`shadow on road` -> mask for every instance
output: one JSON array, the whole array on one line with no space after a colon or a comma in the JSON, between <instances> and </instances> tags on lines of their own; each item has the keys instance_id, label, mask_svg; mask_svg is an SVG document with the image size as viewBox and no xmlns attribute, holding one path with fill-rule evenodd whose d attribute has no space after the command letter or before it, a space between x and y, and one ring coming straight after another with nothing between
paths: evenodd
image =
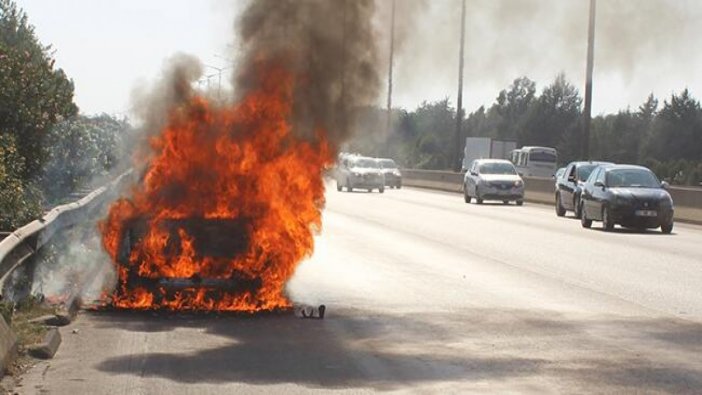
<instances>
[{"instance_id":1,"label":"shadow on road","mask_svg":"<svg viewBox=\"0 0 702 395\"><path fill-rule=\"evenodd\" d=\"M702 324L667 320L607 318L595 320L574 320L549 312L477 310L396 315L383 315L349 309L331 313L327 320L301 320L289 315L272 315L261 317L171 316L125 313L91 313L95 330L118 330L151 334L169 331L173 346L163 352L125 355L104 360L96 366L98 370L110 373L163 378L183 383L206 382L214 383L237 382L259 385L292 383L310 388L370 388L378 390L391 390L447 381L470 383L488 382L513 383L536 378L554 383L566 392L596 388L610 391L635 390L685 392L702 388ZM198 337L218 336L227 339L212 348L198 347Z\"/></svg>"}]
</instances>

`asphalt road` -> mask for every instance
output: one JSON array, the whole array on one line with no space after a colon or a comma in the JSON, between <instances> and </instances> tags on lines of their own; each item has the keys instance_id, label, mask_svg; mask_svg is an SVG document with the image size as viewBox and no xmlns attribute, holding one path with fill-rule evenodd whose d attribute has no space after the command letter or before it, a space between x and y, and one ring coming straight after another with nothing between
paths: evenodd
<instances>
[{"instance_id":1,"label":"asphalt road","mask_svg":"<svg viewBox=\"0 0 702 395\"><path fill-rule=\"evenodd\" d=\"M62 329L64 342L54 360L37 364L21 381L20 393L105 394L305 393L311 391L356 393L386 391L433 393L496 392L539 393L645 392L702 393L702 227L679 225L669 237L655 232L642 234L619 230L612 233L583 229L573 218L557 218L550 206L465 205L460 195L403 188L382 194L328 192L328 204L315 255L301 266L288 288L295 302L328 305L327 320L301 320L287 314L252 318L83 312L74 324Z\"/></svg>"}]
</instances>

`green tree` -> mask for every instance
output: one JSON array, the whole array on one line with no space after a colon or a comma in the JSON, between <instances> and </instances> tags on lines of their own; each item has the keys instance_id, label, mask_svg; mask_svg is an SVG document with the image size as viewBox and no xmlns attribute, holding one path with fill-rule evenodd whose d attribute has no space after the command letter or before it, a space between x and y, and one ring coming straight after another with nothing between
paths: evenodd
<instances>
[{"instance_id":1,"label":"green tree","mask_svg":"<svg viewBox=\"0 0 702 395\"><path fill-rule=\"evenodd\" d=\"M412 115L417 132L417 137L414 142L411 157L412 161L417 168L428 169L449 169L454 145L453 141L455 128L455 109L450 106L448 98L439 101L430 103L424 102Z\"/></svg>"},{"instance_id":2,"label":"green tree","mask_svg":"<svg viewBox=\"0 0 702 395\"><path fill-rule=\"evenodd\" d=\"M44 46L38 41L33 28L28 22L27 15L10 0L0 0L0 131L14 135L19 154L25 161L21 177L27 181L40 174L46 155L42 150L44 138L54 123L76 114L78 109L73 102L74 85L61 69L55 69L50 47Z\"/></svg>"},{"instance_id":3,"label":"green tree","mask_svg":"<svg viewBox=\"0 0 702 395\"><path fill-rule=\"evenodd\" d=\"M689 91L686 89L678 95L673 94L669 101L665 101L653 123L651 135L646 152L654 158L664 161L683 159L695 161L702 161L702 110L699 102L690 95Z\"/></svg>"},{"instance_id":4,"label":"green tree","mask_svg":"<svg viewBox=\"0 0 702 395\"><path fill-rule=\"evenodd\" d=\"M63 198L70 193L81 187L87 186L97 178L107 176L116 165L120 156L124 141L131 129L130 125L124 120L119 120L104 114L96 117L78 116L60 123L50 130L46 140L44 149L48 154L48 160L45 166L42 181L42 188L50 201Z\"/></svg>"},{"instance_id":5,"label":"green tree","mask_svg":"<svg viewBox=\"0 0 702 395\"><path fill-rule=\"evenodd\" d=\"M581 114L580 108L582 100L577 89L567 81L564 74L559 74L553 83L544 89L541 95L530 108L525 117L523 126L518 141L520 145L535 145L555 147L559 150L562 160L567 161L577 158L579 149L578 138L579 131L578 127Z\"/></svg>"},{"instance_id":6,"label":"green tree","mask_svg":"<svg viewBox=\"0 0 702 395\"><path fill-rule=\"evenodd\" d=\"M487 123L494 125L494 131L491 135L499 139L516 140L520 129L524 120L525 115L533 103L536 97L536 92L535 83L526 77L521 77L514 80L508 89L502 90L499 94L495 103L489 110L489 118L493 119Z\"/></svg>"},{"instance_id":7,"label":"green tree","mask_svg":"<svg viewBox=\"0 0 702 395\"><path fill-rule=\"evenodd\" d=\"M21 175L24 171L24 161L17 148L14 136L7 133L0 133L0 231L11 231L39 217L42 211L41 202L41 195L38 189L33 185L22 181Z\"/></svg>"}]
</instances>

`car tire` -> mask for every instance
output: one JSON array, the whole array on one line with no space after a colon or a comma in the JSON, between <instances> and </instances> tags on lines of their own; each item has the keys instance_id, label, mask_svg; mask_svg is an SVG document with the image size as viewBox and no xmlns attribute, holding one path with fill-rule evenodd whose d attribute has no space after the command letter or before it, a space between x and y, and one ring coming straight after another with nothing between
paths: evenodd
<instances>
[{"instance_id":1,"label":"car tire","mask_svg":"<svg viewBox=\"0 0 702 395\"><path fill-rule=\"evenodd\" d=\"M580 204L580 199L575 197L573 205L574 209L574 214L575 218L580 219L580 218L582 214L582 208Z\"/></svg>"},{"instance_id":2,"label":"car tire","mask_svg":"<svg viewBox=\"0 0 702 395\"><path fill-rule=\"evenodd\" d=\"M613 230L615 226L613 220L612 222L611 214L609 208L605 206L603 209L602 215L603 229L608 232Z\"/></svg>"},{"instance_id":3,"label":"car tire","mask_svg":"<svg viewBox=\"0 0 702 395\"><path fill-rule=\"evenodd\" d=\"M402 189L402 185L400 184L399 184L395 187L398 189Z\"/></svg>"},{"instance_id":4,"label":"car tire","mask_svg":"<svg viewBox=\"0 0 702 395\"><path fill-rule=\"evenodd\" d=\"M562 217L565 216L566 212L565 208L562 206L560 194L556 193L555 204L555 210L558 217Z\"/></svg>"},{"instance_id":5,"label":"car tire","mask_svg":"<svg viewBox=\"0 0 702 395\"><path fill-rule=\"evenodd\" d=\"M523 206L524 202L523 200L518 200L517 202L516 200L516 205L519 206Z\"/></svg>"},{"instance_id":6,"label":"car tire","mask_svg":"<svg viewBox=\"0 0 702 395\"><path fill-rule=\"evenodd\" d=\"M475 191L475 195L476 203L480 205L484 204L483 203L483 200L480 195L479 192L478 188L476 185Z\"/></svg>"},{"instance_id":7,"label":"car tire","mask_svg":"<svg viewBox=\"0 0 702 395\"><path fill-rule=\"evenodd\" d=\"M340 182L338 180L336 183L336 188L338 192L341 192L343 188Z\"/></svg>"},{"instance_id":8,"label":"car tire","mask_svg":"<svg viewBox=\"0 0 702 395\"><path fill-rule=\"evenodd\" d=\"M468 193L466 185L464 183L464 200L467 204L471 203L472 199L472 198Z\"/></svg>"},{"instance_id":9,"label":"car tire","mask_svg":"<svg viewBox=\"0 0 702 395\"><path fill-rule=\"evenodd\" d=\"M588 219L584 210L583 209L582 204L581 206L581 218L580 216L581 226L584 228L591 228L592 224L592 220Z\"/></svg>"},{"instance_id":10,"label":"car tire","mask_svg":"<svg viewBox=\"0 0 702 395\"><path fill-rule=\"evenodd\" d=\"M671 234L674 226L674 224L672 220L670 223L661 225L661 230L663 234Z\"/></svg>"},{"instance_id":11,"label":"car tire","mask_svg":"<svg viewBox=\"0 0 702 395\"><path fill-rule=\"evenodd\" d=\"M350 181L348 179L346 184L347 192L353 192L354 189Z\"/></svg>"},{"instance_id":12,"label":"car tire","mask_svg":"<svg viewBox=\"0 0 702 395\"><path fill-rule=\"evenodd\" d=\"M379 189L379 193L383 194L385 192L385 188L384 187L380 187Z\"/></svg>"}]
</instances>

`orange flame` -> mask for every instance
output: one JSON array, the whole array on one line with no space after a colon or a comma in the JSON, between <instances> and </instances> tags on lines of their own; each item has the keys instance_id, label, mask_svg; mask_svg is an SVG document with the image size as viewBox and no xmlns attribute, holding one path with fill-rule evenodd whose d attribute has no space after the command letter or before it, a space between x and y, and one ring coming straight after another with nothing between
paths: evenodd
<instances>
[{"instance_id":1,"label":"orange flame","mask_svg":"<svg viewBox=\"0 0 702 395\"><path fill-rule=\"evenodd\" d=\"M112 305L118 308L225 311L258 311L291 307L283 289L300 262L313 251L313 232L321 228L321 209L324 204L323 170L333 163L334 153L323 130L316 130L316 140L305 139L295 135L291 121L293 98L293 77L283 67L259 67L258 76L260 89L251 92L236 105L224 108L213 106L202 97L194 97L186 104L172 110L167 126L150 143L155 155L150 160L141 183L134 187L131 197L119 200L111 206L108 216L100 225L104 245L117 268L119 284L110 296ZM184 226L171 233L164 225L167 221L192 219L242 221L242 234L226 234L224 240L246 240L244 251L233 256L208 256L197 251L193 236ZM150 287L133 284L133 272L146 279L192 278L229 279L234 275L260 281L259 289L238 292L189 287L174 292L161 285ZM130 246L127 262L120 261L120 250L132 223L145 220L146 230L142 238Z\"/></svg>"}]
</instances>

